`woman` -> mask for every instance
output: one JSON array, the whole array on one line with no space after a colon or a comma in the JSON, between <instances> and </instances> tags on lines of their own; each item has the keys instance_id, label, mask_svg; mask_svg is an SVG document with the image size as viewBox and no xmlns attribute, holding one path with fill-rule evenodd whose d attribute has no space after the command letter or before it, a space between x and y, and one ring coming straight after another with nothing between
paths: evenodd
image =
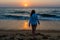
<instances>
[{"instance_id":1,"label":"woman","mask_svg":"<svg viewBox=\"0 0 60 40\"><path fill-rule=\"evenodd\" d=\"M35 31L36 31L37 24L40 24L40 22L39 22L37 14L35 14L35 10L32 10L30 15L29 24L29 28L31 24L32 28L32 34L35 35Z\"/></svg>"}]
</instances>

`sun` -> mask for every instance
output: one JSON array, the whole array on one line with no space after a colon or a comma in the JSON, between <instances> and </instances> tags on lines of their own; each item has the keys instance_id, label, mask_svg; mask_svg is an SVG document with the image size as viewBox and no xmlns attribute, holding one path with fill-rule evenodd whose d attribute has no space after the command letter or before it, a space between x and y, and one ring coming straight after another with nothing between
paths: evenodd
<instances>
[{"instance_id":1,"label":"sun","mask_svg":"<svg viewBox=\"0 0 60 40\"><path fill-rule=\"evenodd\" d=\"M24 7L28 7L28 4L26 3L24 3Z\"/></svg>"},{"instance_id":2,"label":"sun","mask_svg":"<svg viewBox=\"0 0 60 40\"><path fill-rule=\"evenodd\" d=\"M24 0L18 4L22 7L30 7L31 6L31 2L28 0Z\"/></svg>"}]
</instances>

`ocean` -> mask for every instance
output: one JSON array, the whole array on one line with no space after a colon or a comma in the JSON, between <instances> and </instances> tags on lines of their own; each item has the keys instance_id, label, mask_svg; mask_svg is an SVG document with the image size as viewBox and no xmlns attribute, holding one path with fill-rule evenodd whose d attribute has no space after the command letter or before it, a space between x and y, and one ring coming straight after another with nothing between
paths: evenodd
<instances>
[{"instance_id":1,"label":"ocean","mask_svg":"<svg viewBox=\"0 0 60 40\"><path fill-rule=\"evenodd\" d=\"M38 15L40 20L60 20L60 8L15 8L9 7L3 8L4 7L0 8L0 20L28 20L29 18L30 13L32 9L36 10L36 14Z\"/></svg>"},{"instance_id":2,"label":"ocean","mask_svg":"<svg viewBox=\"0 0 60 40\"><path fill-rule=\"evenodd\" d=\"M48 30L48 29L51 30L59 30L60 28L60 8L55 8L51 7L50 9L50 7L46 8L27 8L13 7L0 7L0 29L32 29L28 27L25 27L28 25L28 21L30 16L31 10L35 9L34 10L36 11L36 15L37 14L41 24L37 26L41 26L36 29L41 29L45 30L43 29ZM26 26L23 26L24 25Z\"/></svg>"}]
</instances>

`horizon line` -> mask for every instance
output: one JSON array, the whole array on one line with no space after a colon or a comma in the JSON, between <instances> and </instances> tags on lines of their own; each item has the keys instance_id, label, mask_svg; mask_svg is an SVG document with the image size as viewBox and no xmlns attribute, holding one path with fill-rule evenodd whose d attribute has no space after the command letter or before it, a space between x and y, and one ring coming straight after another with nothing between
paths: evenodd
<instances>
[{"instance_id":1,"label":"horizon line","mask_svg":"<svg viewBox=\"0 0 60 40\"><path fill-rule=\"evenodd\" d=\"M20 8L60 8L60 7L17 7ZM2 8L1 6L0 8ZM10 8L9 6L8 8ZM16 8L15 6L14 8ZM6 7L5 6L5 8L6 8Z\"/></svg>"}]
</instances>

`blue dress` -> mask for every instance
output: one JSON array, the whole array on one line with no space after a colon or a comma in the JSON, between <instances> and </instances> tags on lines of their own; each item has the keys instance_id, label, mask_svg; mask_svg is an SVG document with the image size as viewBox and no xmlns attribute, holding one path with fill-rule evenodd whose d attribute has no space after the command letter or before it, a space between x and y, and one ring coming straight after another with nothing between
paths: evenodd
<instances>
[{"instance_id":1,"label":"blue dress","mask_svg":"<svg viewBox=\"0 0 60 40\"><path fill-rule=\"evenodd\" d=\"M39 21L38 18L37 14L34 14L30 17L29 22L31 25L37 25L38 21Z\"/></svg>"}]
</instances>

